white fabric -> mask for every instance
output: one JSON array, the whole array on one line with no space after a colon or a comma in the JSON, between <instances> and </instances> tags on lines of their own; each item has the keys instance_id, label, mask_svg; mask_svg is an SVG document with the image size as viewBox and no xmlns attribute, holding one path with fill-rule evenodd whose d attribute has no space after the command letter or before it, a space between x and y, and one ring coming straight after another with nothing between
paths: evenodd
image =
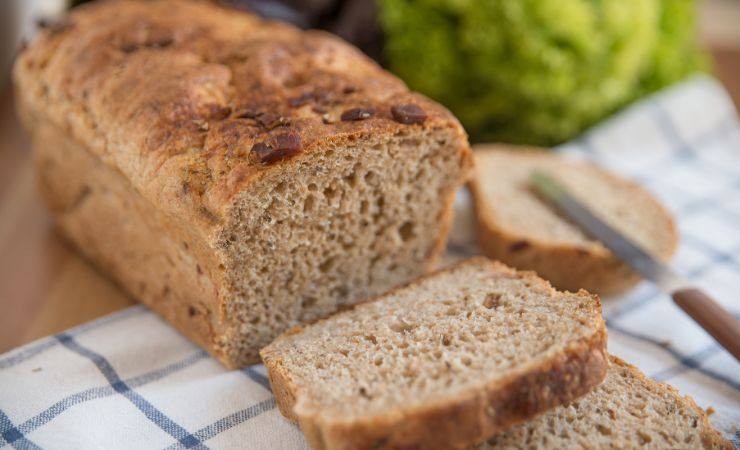
<instances>
[{"instance_id":1,"label":"white fabric","mask_svg":"<svg viewBox=\"0 0 740 450\"><path fill-rule=\"evenodd\" d=\"M299 429L278 414L262 365L238 371L228 371L143 306L136 306L49 338L45 338L0 356L0 447L65 449L196 448L298 449L307 447ZM740 312L740 139L737 115L723 87L710 78L698 77L634 105L561 149L565 154L585 158L642 183L663 200L676 217L682 240L673 266L712 294L736 315ZM740 441L740 365L663 295L644 282L627 295L603 301L609 332L609 351L640 367L649 376L669 382L703 406L715 408L711 419L737 446ZM470 203L463 192L456 203L457 217L450 244L450 257L457 258L477 253L470 228Z\"/></svg>"}]
</instances>

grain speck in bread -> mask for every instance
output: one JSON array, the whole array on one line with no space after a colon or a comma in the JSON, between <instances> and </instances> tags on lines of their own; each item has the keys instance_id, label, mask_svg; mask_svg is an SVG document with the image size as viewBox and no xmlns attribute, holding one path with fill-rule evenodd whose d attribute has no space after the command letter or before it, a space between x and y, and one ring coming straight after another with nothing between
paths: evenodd
<instances>
[{"instance_id":1,"label":"grain speck in bread","mask_svg":"<svg viewBox=\"0 0 740 450\"><path fill-rule=\"evenodd\" d=\"M281 413L298 422L313 449L413 449L466 448L506 428L584 394L603 381L607 365L605 346L606 335L598 298L583 291L576 293L561 293L531 273L518 272L484 258L475 258L414 282L324 320L289 331L261 351Z\"/></svg>"},{"instance_id":2,"label":"grain speck in bread","mask_svg":"<svg viewBox=\"0 0 740 450\"><path fill-rule=\"evenodd\" d=\"M569 159L550 151L533 148L496 145L478 145L474 149L475 173L469 184L475 207L480 245L486 255L520 269L533 270L560 289L575 291L582 289L601 295L611 295L624 291L639 281L639 277L600 243L586 236L579 227L562 217L549 205L532 191L529 178L532 170L543 170L565 185L580 200L608 222L661 260L668 260L674 252L677 244L677 232L670 214L651 194L641 187L588 163Z\"/></svg>"},{"instance_id":3,"label":"grain speck in bread","mask_svg":"<svg viewBox=\"0 0 740 450\"><path fill-rule=\"evenodd\" d=\"M691 398L682 396L672 387L649 379L636 368L612 356L605 381L598 387L584 397L565 406L558 407L531 421L514 427L490 439L475 450L525 450L614 449L731 449L732 445L711 425L705 412L699 408Z\"/></svg>"},{"instance_id":4,"label":"grain speck in bread","mask_svg":"<svg viewBox=\"0 0 740 450\"><path fill-rule=\"evenodd\" d=\"M407 89L404 84L338 38L318 31L305 31L216 6L212 1L96 1L73 10L60 27L47 28L17 59L14 75L20 115L32 135L41 190L61 232L86 256L136 298L149 306L230 368L257 362L259 349L289 326L330 313L337 307L378 293L430 270L444 246L454 193L472 165L465 133L455 118L443 107Z\"/></svg>"}]
</instances>

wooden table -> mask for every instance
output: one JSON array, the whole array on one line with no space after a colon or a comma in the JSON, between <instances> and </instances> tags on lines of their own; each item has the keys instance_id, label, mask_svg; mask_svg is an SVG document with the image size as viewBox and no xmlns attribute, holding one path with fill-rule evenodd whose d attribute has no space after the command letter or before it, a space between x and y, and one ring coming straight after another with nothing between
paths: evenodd
<instances>
[{"instance_id":1,"label":"wooden table","mask_svg":"<svg viewBox=\"0 0 740 450\"><path fill-rule=\"evenodd\" d=\"M71 250L60 237L56 235L34 188L34 180L28 139L15 118L10 87L5 87L0 98L0 353L40 337L57 332L134 304L134 302ZM712 50L716 63L716 72L733 96L736 105L740 104L740 45L713 45Z\"/></svg>"}]
</instances>

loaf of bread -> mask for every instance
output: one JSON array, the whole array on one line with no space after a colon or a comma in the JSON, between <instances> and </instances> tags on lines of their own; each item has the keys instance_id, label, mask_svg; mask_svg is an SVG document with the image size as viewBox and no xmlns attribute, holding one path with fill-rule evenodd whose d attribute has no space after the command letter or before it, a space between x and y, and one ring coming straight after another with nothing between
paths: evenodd
<instances>
[{"instance_id":1,"label":"loaf of bread","mask_svg":"<svg viewBox=\"0 0 740 450\"><path fill-rule=\"evenodd\" d=\"M472 163L466 137L459 123L446 109L415 93L349 45L324 32L305 32L200 1L107 1L84 5L48 28L17 58L14 74L20 116L32 135L40 187L60 231L87 257L137 299L151 307L230 368L258 361L258 350L289 326L328 314L338 307L378 293L429 270L442 249L450 222L452 199Z\"/></svg>"},{"instance_id":2,"label":"loaf of bread","mask_svg":"<svg viewBox=\"0 0 740 450\"><path fill-rule=\"evenodd\" d=\"M563 184L581 201L609 223L660 259L666 261L674 253L677 242L677 233L672 218L663 206L641 187L587 163L568 159L553 152L534 148L490 145L476 146L474 153L476 172L469 184L474 201L480 246L485 254L520 269L533 270L560 289L575 291L582 289L602 295L617 294L634 285L641 278L600 243L586 236L580 228L559 215L555 209L535 194L530 185L530 176L533 170L545 171Z\"/></svg>"},{"instance_id":3,"label":"loaf of bread","mask_svg":"<svg viewBox=\"0 0 740 450\"><path fill-rule=\"evenodd\" d=\"M598 298L583 291L576 293L560 293L534 274L518 272L484 258L476 258L411 283L318 322L288 331L261 352L281 414L298 422L313 449L465 449L504 429L587 393L602 381L607 370L606 335Z\"/></svg>"},{"instance_id":4,"label":"loaf of bread","mask_svg":"<svg viewBox=\"0 0 740 450\"><path fill-rule=\"evenodd\" d=\"M699 408L691 398L680 396L674 388L647 378L636 368L612 356L605 381L590 393L566 406L561 406L531 421L514 427L490 439L475 450L526 450L615 449L732 449L731 443L724 439L720 433L712 427L705 412Z\"/></svg>"}]
</instances>

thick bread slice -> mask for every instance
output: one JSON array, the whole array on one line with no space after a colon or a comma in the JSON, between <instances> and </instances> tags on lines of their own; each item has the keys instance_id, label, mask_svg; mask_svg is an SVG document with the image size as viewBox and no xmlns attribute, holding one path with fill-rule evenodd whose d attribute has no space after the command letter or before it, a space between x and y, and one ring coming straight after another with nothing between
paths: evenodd
<instances>
[{"instance_id":1,"label":"thick bread slice","mask_svg":"<svg viewBox=\"0 0 740 450\"><path fill-rule=\"evenodd\" d=\"M429 271L443 248L451 217L451 201L473 164L464 131L455 118L441 106L417 94L351 46L326 33L298 29L202 1L134 0L87 3L46 29L19 56L14 71L19 112L33 139L40 188L59 229L81 252L134 297L153 309L231 368L259 361L258 350L292 325L329 314L338 307L377 294Z\"/></svg>"},{"instance_id":2,"label":"thick bread slice","mask_svg":"<svg viewBox=\"0 0 740 450\"><path fill-rule=\"evenodd\" d=\"M509 430L490 439L476 450L491 450L538 449L546 450L593 449L698 449L731 449L732 445L711 425L705 412L689 397L682 397L673 387L648 379L636 368L611 355L609 369L604 383L582 398L567 405L558 407L531 421L514 427Z\"/></svg>"},{"instance_id":3,"label":"thick bread slice","mask_svg":"<svg viewBox=\"0 0 740 450\"><path fill-rule=\"evenodd\" d=\"M583 291L576 294L559 292L533 274L519 272L484 258L475 258L421 279L317 323L289 331L261 351L281 413L299 423L313 449L413 449L466 448L510 426L584 394L604 379L607 363L605 349L606 334L598 298Z\"/></svg>"},{"instance_id":4,"label":"thick bread slice","mask_svg":"<svg viewBox=\"0 0 740 450\"><path fill-rule=\"evenodd\" d=\"M546 171L567 187L582 201L603 218L662 260L668 260L675 250L677 242L677 232L671 216L661 204L643 188L585 162L573 161L546 150L524 147L482 145L475 148L476 173L469 185L473 196L478 226L479 242L485 254L520 269L533 270L558 288L571 291L582 289L602 295L611 295L625 290L639 281L639 277L600 243L588 238L577 226L560 216L529 188L529 174L536 169Z\"/></svg>"}]
</instances>

